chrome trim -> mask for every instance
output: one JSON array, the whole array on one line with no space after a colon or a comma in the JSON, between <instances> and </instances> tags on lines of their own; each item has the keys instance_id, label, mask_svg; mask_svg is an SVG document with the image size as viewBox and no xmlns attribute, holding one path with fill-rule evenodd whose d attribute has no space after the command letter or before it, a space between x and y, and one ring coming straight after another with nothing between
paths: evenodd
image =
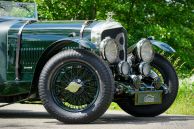
<instances>
[{"instance_id":1,"label":"chrome trim","mask_svg":"<svg viewBox=\"0 0 194 129\"><path fill-rule=\"evenodd\" d=\"M35 15L35 20L38 20L38 14L36 1L34 0L35 4L35 13L34 11Z\"/></svg>"},{"instance_id":2,"label":"chrome trim","mask_svg":"<svg viewBox=\"0 0 194 129\"><path fill-rule=\"evenodd\" d=\"M17 81L20 80L20 72L19 74L20 66L20 54L21 46L22 42L21 44L22 38L22 31L23 29L26 25L31 23L31 20L29 20L25 22L20 28L17 35L18 35L17 45L16 50L16 54L15 69L15 78L16 76L15 80Z\"/></svg>"},{"instance_id":3,"label":"chrome trim","mask_svg":"<svg viewBox=\"0 0 194 129\"><path fill-rule=\"evenodd\" d=\"M142 75L146 76L146 77L150 75L151 71L151 67L149 63L147 62L141 62L139 66L139 70Z\"/></svg>"},{"instance_id":4,"label":"chrome trim","mask_svg":"<svg viewBox=\"0 0 194 129\"><path fill-rule=\"evenodd\" d=\"M127 76L129 73L130 75L130 64L129 63L125 61L121 61L118 65L119 70L120 74Z\"/></svg>"},{"instance_id":5,"label":"chrome trim","mask_svg":"<svg viewBox=\"0 0 194 129\"><path fill-rule=\"evenodd\" d=\"M93 21L92 20L88 20L84 22L81 28L80 33L80 37L82 40L83 36L83 33L85 28L90 25Z\"/></svg>"},{"instance_id":6,"label":"chrome trim","mask_svg":"<svg viewBox=\"0 0 194 129\"><path fill-rule=\"evenodd\" d=\"M154 58L154 51L152 46L152 42L151 44L150 40L144 38L142 39L136 44L137 50L137 55L140 60L147 62L151 62ZM151 57L149 61L145 61L142 57L142 47L145 43L149 43L151 45L151 49L150 50L152 49L153 52Z\"/></svg>"},{"instance_id":7,"label":"chrome trim","mask_svg":"<svg viewBox=\"0 0 194 129\"><path fill-rule=\"evenodd\" d=\"M101 41L102 37L101 38L103 31L111 29L122 28L124 29L124 27L119 23L113 20L108 20L106 21L101 21L93 26L91 29L91 43L92 41L95 45L96 44L97 47L100 48ZM120 44L118 40L120 36L124 36L123 37L124 42L123 40L122 50L124 51L124 57L123 61L126 61L126 57L127 53L125 46L126 48L126 40L125 33L124 32L120 33L116 36L116 39L118 43L119 46Z\"/></svg>"},{"instance_id":8,"label":"chrome trim","mask_svg":"<svg viewBox=\"0 0 194 129\"><path fill-rule=\"evenodd\" d=\"M110 63L115 63L119 61L119 47L115 40L116 39L109 38L111 37L106 37L105 40L104 38L100 44L100 51L102 55L102 57L108 61ZM110 61L111 60L107 58L105 48L106 50L107 44L111 44L110 43L115 45L116 47L116 49L115 49L117 52L116 56L114 60Z\"/></svg>"},{"instance_id":9,"label":"chrome trim","mask_svg":"<svg viewBox=\"0 0 194 129\"><path fill-rule=\"evenodd\" d=\"M116 37L115 39L119 46L120 49L121 47L124 52L124 57L123 61L126 61L127 57L125 56L126 54L126 47L125 49L126 45L126 42L124 33L122 32L123 33L119 33ZM119 40L122 36L123 38L123 45L121 45Z\"/></svg>"},{"instance_id":10,"label":"chrome trim","mask_svg":"<svg viewBox=\"0 0 194 129\"><path fill-rule=\"evenodd\" d=\"M95 45L96 43L98 47L99 46L101 41L101 35L103 31L110 29L119 28L123 27L120 23L113 21L102 21L98 23L92 27L91 32L91 41L95 43Z\"/></svg>"}]
</instances>

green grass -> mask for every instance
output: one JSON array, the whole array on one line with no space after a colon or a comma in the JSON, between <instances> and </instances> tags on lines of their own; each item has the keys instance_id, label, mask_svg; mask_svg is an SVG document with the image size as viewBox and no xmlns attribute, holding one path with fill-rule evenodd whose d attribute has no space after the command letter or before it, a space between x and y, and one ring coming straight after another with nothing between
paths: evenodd
<instances>
[{"instance_id":1,"label":"green grass","mask_svg":"<svg viewBox=\"0 0 194 129\"><path fill-rule=\"evenodd\" d=\"M109 110L122 110L118 105L117 103L113 102L112 102L109 108Z\"/></svg>"},{"instance_id":2,"label":"green grass","mask_svg":"<svg viewBox=\"0 0 194 129\"><path fill-rule=\"evenodd\" d=\"M168 114L181 114L190 115L194 115L194 83L190 84L188 82L184 82L180 85L178 95L175 101L171 107L165 112Z\"/></svg>"},{"instance_id":3,"label":"green grass","mask_svg":"<svg viewBox=\"0 0 194 129\"><path fill-rule=\"evenodd\" d=\"M180 85L178 95L174 103L173 104L165 113L170 114L179 114L190 115L194 115L194 81L192 84L188 84L188 82L184 81L182 81L184 82ZM111 110L121 110L117 104L116 103L112 103L110 107L108 108Z\"/></svg>"}]
</instances>

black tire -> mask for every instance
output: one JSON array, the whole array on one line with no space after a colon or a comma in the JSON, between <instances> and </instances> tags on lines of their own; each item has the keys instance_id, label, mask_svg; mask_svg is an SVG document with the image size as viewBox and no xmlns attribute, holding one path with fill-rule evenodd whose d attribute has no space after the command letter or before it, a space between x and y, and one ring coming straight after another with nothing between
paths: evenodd
<instances>
[{"instance_id":1,"label":"black tire","mask_svg":"<svg viewBox=\"0 0 194 129\"><path fill-rule=\"evenodd\" d=\"M162 56L158 54L155 54L154 60L151 63L152 67L156 68L161 74L164 80L164 82L171 90L171 92L167 94L163 94L163 99L162 104L153 105L135 106L134 103L134 97L130 97L124 98L121 100L117 101L118 104L121 108L122 109L129 114L130 114L137 117L153 117L158 115L164 112L171 106L175 99L177 95L178 89L178 80L177 75L173 67L168 60L167 60Z\"/></svg>"},{"instance_id":2,"label":"black tire","mask_svg":"<svg viewBox=\"0 0 194 129\"><path fill-rule=\"evenodd\" d=\"M85 50L77 49L79 50L66 50L59 53L54 56L47 62L42 71L39 78L39 94L44 106L49 113L55 118L62 122L67 123L73 124L84 123L88 123L93 121L100 117L108 108L112 101L114 93L114 82L112 74L110 69L106 63L97 56L90 52ZM53 91L53 79L54 77L57 81L56 76L58 75L55 73L62 71L60 68L61 68L63 64L66 64L74 62L87 67L84 69L90 69L91 74L98 78L98 80L94 80L100 82L93 85L97 85L99 90L98 92L95 92L96 97L93 101L92 99L91 105L86 108L82 109L76 110L77 107L74 108L65 106L65 102L62 102L63 105L60 105L56 99L62 99L56 95ZM83 94L85 93L87 89L85 89L85 91L76 96L72 91L71 95L73 96L68 98L67 100L69 104L70 99L73 103L74 101L73 105L77 104L79 106L78 104L83 105L84 102L79 101L81 97L82 94L86 95L90 94ZM77 97L76 101L71 99L73 98L71 97ZM65 91L65 93L69 93L70 95L69 91ZM63 76L65 76L67 71L66 71ZM83 85L86 86L85 82ZM74 69L72 65L72 70ZM62 100L60 101L66 101L64 100L66 99ZM81 73L79 73L78 78L80 74ZM65 95L63 91L62 93ZM84 103L88 102L83 99L86 102ZM78 66L77 69L79 70ZM76 92L77 93L80 89ZM70 77L70 75L67 76Z\"/></svg>"}]
</instances>

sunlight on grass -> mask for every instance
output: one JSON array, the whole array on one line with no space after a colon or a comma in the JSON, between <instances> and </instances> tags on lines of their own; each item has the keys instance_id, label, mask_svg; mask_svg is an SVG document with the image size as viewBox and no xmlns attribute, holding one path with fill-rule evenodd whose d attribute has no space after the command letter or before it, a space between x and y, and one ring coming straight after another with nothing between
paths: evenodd
<instances>
[{"instance_id":1,"label":"sunlight on grass","mask_svg":"<svg viewBox=\"0 0 194 129\"><path fill-rule=\"evenodd\" d=\"M179 90L179 92L177 97L175 101L171 107L165 112L168 114L181 114L190 115L194 115L194 83L190 84L186 83L188 82L184 82L180 85Z\"/></svg>"},{"instance_id":2,"label":"sunlight on grass","mask_svg":"<svg viewBox=\"0 0 194 129\"><path fill-rule=\"evenodd\" d=\"M117 103L113 102L112 102L109 108L109 110L119 110L123 110L121 109L120 108Z\"/></svg>"}]
</instances>

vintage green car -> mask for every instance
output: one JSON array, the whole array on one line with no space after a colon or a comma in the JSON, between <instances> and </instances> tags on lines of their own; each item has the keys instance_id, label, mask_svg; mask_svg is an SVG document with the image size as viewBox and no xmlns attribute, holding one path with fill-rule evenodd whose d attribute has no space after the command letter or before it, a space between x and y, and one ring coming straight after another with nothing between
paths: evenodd
<instances>
[{"instance_id":1,"label":"vintage green car","mask_svg":"<svg viewBox=\"0 0 194 129\"><path fill-rule=\"evenodd\" d=\"M53 21L49 22L38 21L36 4L32 3L25 3L0 1L0 56L1 60L0 65L0 102L7 103L21 102L27 100L41 100L45 108L53 117L65 123L88 123L93 121L100 117L108 108L111 102L116 102L126 112L134 116L142 116L147 117L159 115L168 109L176 98L178 87L178 79L175 70L169 61L159 54L154 51L153 45L167 52L175 52L175 50L167 44L153 39L154 38L143 38L136 43L132 43L128 42L127 32L121 24L112 19L112 13L108 13L108 19L101 21L96 20L80 21Z\"/></svg>"}]
</instances>

